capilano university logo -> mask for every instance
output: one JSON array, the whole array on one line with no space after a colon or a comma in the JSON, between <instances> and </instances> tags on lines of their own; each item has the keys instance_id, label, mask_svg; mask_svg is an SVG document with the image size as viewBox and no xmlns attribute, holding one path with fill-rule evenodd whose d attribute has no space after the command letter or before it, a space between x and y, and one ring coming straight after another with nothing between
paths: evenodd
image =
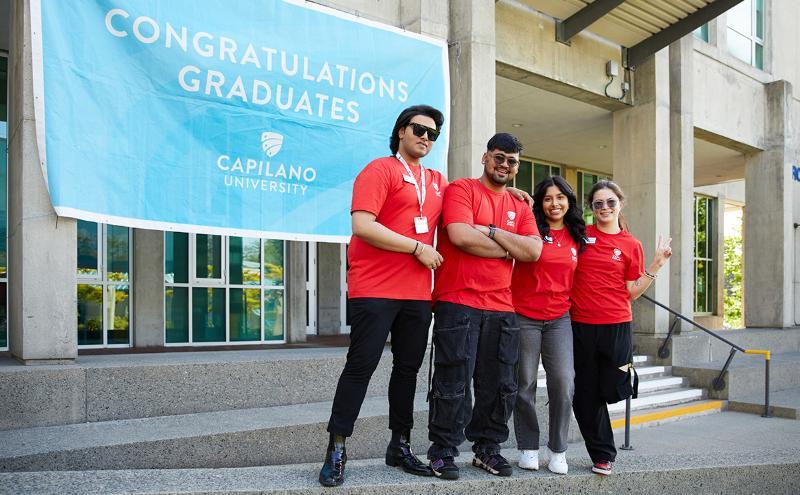
<instances>
[{"instance_id":1,"label":"capilano university logo","mask_svg":"<svg viewBox=\"0 0 800 495\"><path fill-rule=\"evenodd\" d=\"M271 158L275 156L281 149L284 139L283 135L273 132L266 131L262 133L261 138L262 148L266 155Z\"/></svg>"},{"instance_id":2,"label":"capilano university logo","mask_svg":"<svg viewBox=\"0 0 800 495\"><path fill-rule=\"evenodd\" d=\"M261 149L268 159L226 155L219 155L216 161L216 167L224 173L224 183L226 187L232 187L247 190L284 194L296 194L305 195L309 184L316 180L317 174L314 168L292 163L274 162L269 160L277 155L281 150L285 141L284 135L271 131L263 131L260 135Z\"/></svg>"}]
</instances>

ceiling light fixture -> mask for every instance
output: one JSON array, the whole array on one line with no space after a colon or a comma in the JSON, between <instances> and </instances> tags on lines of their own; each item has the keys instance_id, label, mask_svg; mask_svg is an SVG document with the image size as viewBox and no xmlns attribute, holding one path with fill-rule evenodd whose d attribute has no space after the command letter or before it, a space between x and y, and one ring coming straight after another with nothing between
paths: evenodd
<instances>
[{"instance_id":1,"label":"ceiling light fixture","mask_svg":"<svg viewBox=\"0 0 800 495\"><path fill-rule=\"evenodd\" d=\"M512 127L517 128L519 128L523 126L523 124L519 123L514 123L513 122Z\"/></svg>"}]
</instances>

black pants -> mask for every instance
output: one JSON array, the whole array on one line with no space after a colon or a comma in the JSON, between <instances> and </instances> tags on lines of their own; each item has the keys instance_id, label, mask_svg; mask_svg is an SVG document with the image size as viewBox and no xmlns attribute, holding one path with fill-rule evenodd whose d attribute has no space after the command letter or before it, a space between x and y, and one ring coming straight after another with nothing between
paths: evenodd
<instances>
[{"instance_id":1,"label":"black pants","mask_svg":"<svg viewBox=\"0 0 800 495\"><path fill-rule=\"evenodd\" d=\"M430 301L371 298L354 298L349 300L351 317L350 345L345 366L339 379L327 431L346 436L352 435L354 425L365 397L369 381L379 362L388 336L391 331L391 349L393 356L393 366L388 390L389 406L389 428L394 431L410 430L413 426L413 411L417 374L423 361L427 345L427 338L432 316Z\"/></svg>"},{"instance_id":2,"label":"black pants","mask_svg":"<svg viewBox=\"0 0 800 495\"><path fill-rule=\"evenodd\" d=\"M458 447L466 438L473 442L473 452L499 453L501 443L507 440L509 433L507 424L514 407L517 391L516 370L519 348L519 330L515 313L486 311L448 302L438 302L435 307L435 318L433 335L435 360L429 411L429 438L432 442L428 452L429 459L458 455ZM473 408L470 381L474 386L475 403Z\"/></svg>"},{"instance_id":3,"label":"black pants","mask_svg":"<svg viewBox=\"0 0 800 495\"><path fill-rule=\"evenodd\" d=\"M617 453L615 446L607 405L607 401L611 400L621 382L629 378L628 372L620 371L619 367L632 361L631 322L598 325L581 323L572 321L575 374L575 389L573 401L573 410L585 442L587 450L593 462L604 461L614 461Z\"/></svg>"}]
</instances>

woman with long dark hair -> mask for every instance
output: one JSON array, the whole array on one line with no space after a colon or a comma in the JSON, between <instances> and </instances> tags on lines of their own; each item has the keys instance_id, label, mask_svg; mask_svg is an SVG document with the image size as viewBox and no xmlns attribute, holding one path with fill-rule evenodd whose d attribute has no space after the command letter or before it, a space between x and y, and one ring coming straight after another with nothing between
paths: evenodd
<instances>
[{"instance_id":1,"label":"woman with long dark hair","mask_svg":"<svg viewBox=\"0 0 800 495\"><path fill-rule=\"evenodd\" d=\"M624 205L624 195L618 185L610 181L598 181L589 192L589 204L594 214L595 224L586 227L586 247L580 256L574 279L571 315L572 320L575 372L575 389L573 409L587 449L593 463L592 472L603 475L610 475L616 452L607 404L626 399L632 392L630 370L632 364L631 301L639 297L651 284L660 269L671 256L670 239L665 242L659 237L654 257L648 268L644 268L642 245L628 230L620 212Z\"/></svg>"},{"instance_id":2,"label":"woman with long dark hair","mask_svg":"<svg viewBox=\"0 0 800 495\"><path fill-rule=\"evenodd\" d=\"M513 300L520 327L520 352L518 368L518 395L514 412L515 435L520 453L519 467L526 469L539 469L539 426L535 408L538 368L540 354L546 374L549 403L549 437L546 449L549 458L548 469L554 473L567 474L568 468L565 456L571 412L574 383L572 332L569 311L573 277L578 261L578 252L582 249L585 229L582 213L575 194L567 182L561 176L551 176L539 183L535 188L533 211L544 242L541 256L538 261L529 263L518 262L515 266L512 281Z\"/></svg>"}]
</instances>

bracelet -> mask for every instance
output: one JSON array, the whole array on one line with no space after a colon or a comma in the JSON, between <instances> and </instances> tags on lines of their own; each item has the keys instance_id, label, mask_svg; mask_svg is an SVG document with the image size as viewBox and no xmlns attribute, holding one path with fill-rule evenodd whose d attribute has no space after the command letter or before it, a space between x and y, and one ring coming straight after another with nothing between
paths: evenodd
<instances>
[{"instance_id":1,"label":"bracelet","mask_svg":"<svg viewBox=\"0 0 800 495\"><path fill-rule=\"evenodd\" d=\"M489 230L488 234L488 238L493 239L496 230L496 226L493 224L489 224L488 226Z\"/></svg>"},{"instance_id":2,"label":"bracelet","mask_svg":"<svg viewBox=\"0 0 800 495\"><path fill-rule=\"evenodd\" d=\"M644 270L644 275L652 280L654 280L656 279L656 275L650 273L646 270Z\"/></svg>"},{"instance_id":3,"label":"bracelet","mask_svg":"<svg viewBox=\"0 0 800 495\"><path fill-rule=\"evenodd\" d=\"M424 251L425 247L425 244L421 244L422 247L420 251L416 256L417 256L421 255Z\"/></svg>"},{"instance_id":4,"label":"bracelet","mask_svg":"<svg viewBox=\"0 0 800 495\"><path fill-rule=\"evenodd\" d=\"M411 254L416 256L417 249L419 248L419 242L415 241L415 247Z\"/></svg>"}]
</instances>

